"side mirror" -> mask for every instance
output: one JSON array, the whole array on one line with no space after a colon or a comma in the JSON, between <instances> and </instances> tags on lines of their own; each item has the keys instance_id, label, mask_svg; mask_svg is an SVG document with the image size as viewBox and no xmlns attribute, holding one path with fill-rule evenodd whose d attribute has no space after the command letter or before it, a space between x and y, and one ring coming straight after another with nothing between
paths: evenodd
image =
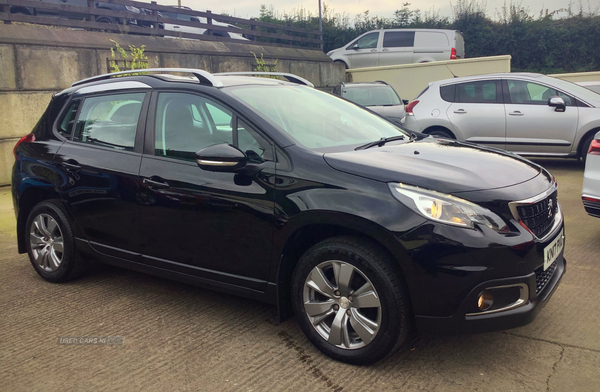
<instances>
[{"instance_id":1,"label":"side mirror","mask_svg":"<svg viewBox=\"0 0 600 392\"><path fill-rule=\"evenodd\" d=\"M404 105L408 105L409 104L409 100L405 99L402 100L402 101Z\"/></svg>"},{"instance_id":2,"label":"side mirror","mask_svg":"<svg viewBox=\"0 0 600 392\"><path fill-rule=\"evenodd\" d=\"M357 50L360 49L358 45L358 43L356 43L351 47L353 50Z\"/></svg>"},{"instance_id":3,"label":"side mirror","mask_svg":"<svg viewBox=\"0 0 600 392\"><path fill-rule=\"evenodd\" d=\"M558 96L553 96L548 99L548 106L553 107L555 107L555 111L558 112L564 112L566 109L566 104L563 98Z\"/></svg>"},{"instance_id":4,"label":"side mirror","mask_svg":"<svg viewBox=\"0 0 600 392\"><path fill-rule=\"evenodd\" d=\"M195 155L196 162L201 169L209 171L220 172L234 172L245 166L248 161L248 157L239 149L227 143L223 143L210 146L198 151Z\"/></svg>"}]
</instances>

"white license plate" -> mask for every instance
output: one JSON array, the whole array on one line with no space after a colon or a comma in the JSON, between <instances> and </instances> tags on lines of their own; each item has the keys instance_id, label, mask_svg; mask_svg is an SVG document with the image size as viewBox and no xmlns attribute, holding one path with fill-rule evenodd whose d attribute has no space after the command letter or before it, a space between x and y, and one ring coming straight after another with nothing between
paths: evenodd
<instances>
[{"instance_id":1,"label":"white license plate","mask_svg":"<svg viewBox=\"0 0 600 392\"><path fill-rule=\"evenodd\" d=\"M562 229L559 234L544 250L544 265L543 267L544 271L558 258L564 246L564 235Z\"/></svg>"}]
</instances>

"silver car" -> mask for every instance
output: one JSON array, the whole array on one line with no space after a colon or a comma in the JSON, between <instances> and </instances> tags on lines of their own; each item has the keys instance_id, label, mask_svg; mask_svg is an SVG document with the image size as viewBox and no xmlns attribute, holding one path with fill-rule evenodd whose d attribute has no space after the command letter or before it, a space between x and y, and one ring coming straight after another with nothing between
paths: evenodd
<instances>
[{"instance_id":1,"label":"silver car","mask_svg":"<svg viewBox=\"0 0 600 392\"><path fill-rule=\"evenodd\" d=\"M521 155L534 156L581 157L584 161L594 135L600 130L600 94L573 83L539 74L527 73L501 73L457 78L433 82L412 102L406 108L405 127L414 131L502 148Z\"/></svg>"},{"instance_id":2,"label":"silver car","mask_svg":"<svg viewBox=\"0 0 600 392\"><path fill-rule=\"evenodd\" d=\"M600 217L600 132L598 132L592 142L588 151L584 175L584 181L583 185L582 198L585 209L591 216Z\"/></svg>"},{"instance_id":3,"label":"silver car","mask_svg":"<svg viewBox=\"0 0 600 392\"><path fill-rule=\"evenodd\" d=\"M405 104L408 101L403 101L394 89L388 83L381 81L374 82L342 83L335 88L333 93L355 103L365 107L384 117L390 121L401 124L405 116Z\"/></svg>"},{"instance_id":4,"label":"silver car","mask_svg":"<svg viewBox=\"0 0 600 392\"><path fill-rule=\"evenodd\" d=\"M428 62L463 58L465 57L464 40L460 31L435 29L384 29L380 30L373 30L363 34L341 48L335 49L327 53L333 61L342 63L348 68L357 68Z\"/></svg>"}]
</instances>

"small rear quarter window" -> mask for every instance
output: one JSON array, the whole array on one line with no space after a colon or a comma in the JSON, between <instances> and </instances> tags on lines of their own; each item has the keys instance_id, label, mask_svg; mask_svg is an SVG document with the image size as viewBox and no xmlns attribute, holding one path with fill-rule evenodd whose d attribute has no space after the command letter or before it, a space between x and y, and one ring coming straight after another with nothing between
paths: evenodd
<instances>
[{"instance_id":1,"label":"small rear quarter window","mask_svg":"<svg viewBox=\"0 0 600 392\"><path fill-rule=\"evenodd\" d=\"M449 102L455 102L455 85L448 85L444 86L440 86L440 95L443 100Z\"/></svg>"}]
</instances>

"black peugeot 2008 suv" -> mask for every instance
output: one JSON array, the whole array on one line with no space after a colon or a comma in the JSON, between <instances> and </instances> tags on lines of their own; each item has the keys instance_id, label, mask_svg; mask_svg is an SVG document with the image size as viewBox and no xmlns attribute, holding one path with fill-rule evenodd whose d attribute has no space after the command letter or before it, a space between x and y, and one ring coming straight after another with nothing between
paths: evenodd
<instances>
[{"instance_id":1,"label":"black peugeot 2008 suv","mask_svg":"<svg viewBox=\"0 0 600 392\"><path fill-rule=\"evenodd\" d=\"M82 274L91 259L277 304L281 320L294 313L309 341L334 359L356 364L370 364L395 351L415 333L481 333L529 324L548 301L565 272L563 215L557 200L557 183L544 168L508 152L461 142L411 134L371 112L342 99L314 89L309 82L295 75L283 74L289 81L235 74L211 74L201 70L157 69L143 75L107 74L81 81L54 96L36 127L16 145L12 186L20 252L27 252L35 270L47 281L62 282Z\"/></svg>"}]
</instances>

